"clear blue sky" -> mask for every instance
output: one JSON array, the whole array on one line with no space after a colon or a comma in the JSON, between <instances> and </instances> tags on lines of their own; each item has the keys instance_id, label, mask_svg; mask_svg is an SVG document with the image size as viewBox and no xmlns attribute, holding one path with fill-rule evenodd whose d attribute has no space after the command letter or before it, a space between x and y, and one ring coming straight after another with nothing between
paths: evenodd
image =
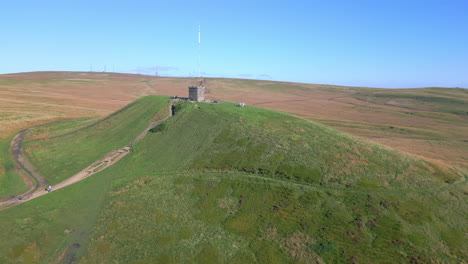
<instances>
[{"instance_id":1,"label":"clear blue sky","mask_svg":"<svg viewBox=\"0 0 468 264\"><path fill-rule=\"evenodd\" d=\"M110 71L155 74L174 76L193 76L198 73L197 58L198 24L201 24L201 71L205 77L230 77L361 86L388 87L421 87L425 86L468 87L468 0L407 0L279 1L238 0L234 1L172 1L142 0L125 1L17 0L3 2L0 6L0 73L35 71L88 71L91 67L95 71Z\"/></svg>"}]
</instances>

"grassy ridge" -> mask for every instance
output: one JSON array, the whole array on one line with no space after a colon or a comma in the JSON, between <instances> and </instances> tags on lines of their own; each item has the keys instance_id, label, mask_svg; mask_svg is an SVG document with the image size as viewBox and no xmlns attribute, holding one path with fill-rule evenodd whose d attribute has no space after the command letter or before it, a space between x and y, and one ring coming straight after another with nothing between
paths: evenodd
<instances>
[{"instance_id":1,"label":"grassy ridge","mask_svg":"<svg viewBox=\"0 0 468 264\"><path fill-rule=\"evenodd\" d=\"M150 122L158 110L163 111L158 114L162 116L167 115L167 109L161 106L167 105L168 99L164 97L149 96L138 100L128 105L112 115L104 119L83 126L83 120L68 122L63 122L37 129L30 134L25 141L25 146L32 163L38 168L39 172L43 175L53 184L57 183L78 172L113 149L123 147L130 143Z\"/></svg>"},{"instance_id":2,"label":"grassy ridge","mask_svg":"<svg viewBox=\"0 0 468 264\"><path fill-rule=\"evenodd\" d=\"M468 216L464 200L466 189L463 172L438 167L432 164L362 140L323 126L284 114L251 107L240 109L229 103L217 104L182 104L176 106L176 115L156 128L134 147L133 151L118 163L86 180L14 208L0 212L0 220L5 228L0 230L0 237L10 237L9 241L0 239L0 263L51 263L60 260L67 262L78 257L82 263L111 262L132 263L345 263L349 262L368 263L426 263L432 261L459 263L468 257L464 244L463 230L467 228L465 220ZM30 152L41 149L43 158L39 163L53 162L57 167L43 167L46 173L54 171L70 171L69 164L51 159L59 156L55 152L69 148L86 149L89 142L80 140L83 134L100 138L105 129L97 130L91 127L69 134L73 129L71 124L59 123L54 127L31 136ZM137 101L133 107L138 108L145 102L156 111L167 111L167 98L148 97ZM147 118L135 118L143 128L149 123ZM45 141L52 145L60 140L61 148L46 148ZM115 129L116 137L122 137L129 131ZM124 119L122 110L115 118ZM47 131L48 141L40 139ZM31 148L35 144L45 144L40 148Z\"/></svg>"},{"instance_id":3,"label":"grassy ridge","mask_svg":"<svg viewBox=\"0 0 468 264\"><path fill-rule=\"evenodd\" d=\"M161 166L166 167L207 170L236 170L299 182L312 184L329 185L344 188L423 188L446 182L450 183L463 178L456 170L442 169L435 165L413 157L363 140L321 125L288 115L252 107L237 108L228 102L216 105L205 104L180 106L181 110L172 118L163 123L153 137L149 135L144 142L154 148L143 148L136 154L141 160L141 166L128 168L129 170L142 173L156 172ZM165 150L166 156L156 153L161 149ZM156 157L156 159L144 159L145 156ZM178 135L176 140L172 139L174 134Z\"/></svg>"},{"instance_id":4,"label":"grassy ridge","mask_svg":"<svg viewBox=\"0 0 468 264\"><path fill-rule=\"evenodd\" d=\"M458 187L438 192L435 198L432 193L386 192L382 191L356 192L345 190L326 190L283 181L253 177L249 174L221 173L190 173L160 174L149 176L129 178L114 184L92 234L91 244L85 254L84 263L114 262L157 263L344 263L353 261L361 263L408 263L417 261L425 264L435 259L446 263L458 263L467 255L463 245L462 227L456 225L464 222L465 213L452 211L447 205L457 208L463 207L463 200L455 198L450 193L462 193Z\"/></svg>"},{"instance_id":5,"label":"grassy ridge","mask_svg":"<svg viewBox=\"0 0 468 264\"><path fill-rule=\"evenodd\" d=\"M93 227L98 213L101 209L103 200L107 194L106 190L110 185L113 174L103 176L97 175L68 187L10 209L0 211L0 222L2 226L0 237L9 238L0 240L0 263L47 263L64 262L68 263L76 259L76 255L88 242L89 233ZM87 119L67 120L54 123L36 130L30 134L25 148L36 166L41 168L47 177L58 171L62 171L70 176L74 170L80 170L96 157L101 157L94 152L106 153L110 149L126 145L148 125L150 121L158 119L167 115L167 97L150 96L136 101L114 115L97 122ZM62 161L66 158L74 160L77 164L71 164ZM66 151L71 149L80 150L71 153ZM62 179L57 177L48 179L58 181ZM116 143L109 140L116 140ZM100 148L110 148L105 150Z\"/></svg>"},{"instance_id":6,"label":"grassy ridge","mask_svg":"<svg viewBox=\"0 0 468 264\"><path fill-rule=\"evenodd\" d=\"M229 263L340 262L354 261L366 263L375 262L428 262L432 260L456 263L466 257L461 230L466 227L463 197L464 183L451 185L443 183L444 177L461 177L457 172L446 173L428 163L379 146L372 145L331 129L285 115L254 108L239 109L228 103L220 105L194 104L179 105L176 115L158 127L141 142L125 163L118 164L105 173L113 173L125 177L115 181L93 233L93 241L85 253L85 263L108 261L148 263L154 262L177 263ZM312 159L309 152L302 150L305 143L322 145L321 155ZM315 167L327 155L334 159L322 161L329 164L327 173L317 177ZM360 167L347 167L346 175L341 166L360 164L351 161L361 158L368 162L366 171L355 173ZM283 153L283 160L271 159L271 142L284 145L274 153ZM182 170L189 171L183 174L162 172ZM368 148L367 156L357 150ZM401 170L399 175L395 176L395 170ZM207 171L232 171L230 172L202 172ZM341 160L334 156L341 153ZM139 178L131 175L147 175Z\"/></svg>"}]
</instances>

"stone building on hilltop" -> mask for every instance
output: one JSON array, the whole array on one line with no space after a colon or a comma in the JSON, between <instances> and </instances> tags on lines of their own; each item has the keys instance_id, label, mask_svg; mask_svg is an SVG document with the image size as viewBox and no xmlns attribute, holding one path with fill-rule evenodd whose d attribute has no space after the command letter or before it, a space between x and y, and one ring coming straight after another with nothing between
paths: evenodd
<instances>
[{"instance_id":1,"label":"stone building on hilltop","mask_svg":"<svg viewBox=\"0 0 468 264\"><path fill-rule=\"evenodd\" d=\"M205 91L206 89L204 85L203 86L203 81L197 86L189 86L189 100L200 101L204 101L205 99Z\"/></svg>"}]
</instances>

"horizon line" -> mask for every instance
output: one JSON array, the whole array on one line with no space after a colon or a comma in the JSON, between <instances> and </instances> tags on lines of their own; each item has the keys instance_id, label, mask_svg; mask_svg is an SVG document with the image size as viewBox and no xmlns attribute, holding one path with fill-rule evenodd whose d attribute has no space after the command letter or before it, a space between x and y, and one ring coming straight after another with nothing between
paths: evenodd
<instances>
[{"instance_id":1,"label":"horizon line","mask_svg":"<svg viewBox=\"0 0 468 264\"><path fill-rule=\"evenodd\" d=\"M23 74L34 73L84 73L107 74L118 74L137 75L151 77L156 78L160 77L169 78L189 78L196 79L200 78L215 79L224 79L247 80L260 81L282 83L291 83L311 85L319 85L332 86L345 87L358 88L381 89L426 89L431 88L454 89L468 89L468 87L462 87L456 86L452 87L446 86L431 86L409 87L404 88L384 87L361 86L351 85L334 84L324 83L318 83L300 82L286 81L256 78L225 77L221 77L185 76L158 75L157 76L153 75L138 73L125 72L107 71L28 71L26 72L18 72L4 73L0 73L0 76L5 75Z\"/></svg>"}]
</instances>

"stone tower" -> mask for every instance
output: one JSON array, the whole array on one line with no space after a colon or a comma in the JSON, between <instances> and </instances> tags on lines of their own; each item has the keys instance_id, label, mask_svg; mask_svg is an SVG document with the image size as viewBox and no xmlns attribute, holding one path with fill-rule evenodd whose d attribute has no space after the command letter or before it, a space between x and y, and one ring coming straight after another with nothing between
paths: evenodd
<instances>
[{"instance_id":1,"label":"stone tower","mask_svg":"<svg viewBox=\"0 0 468 264\"><path fill-rule=\"evenodd\" d=\"M199 101L204 101L205 99L205 86L201 85L197 86L189 86L189 98L190 100Z\"/></svg>"}]
</instances>

